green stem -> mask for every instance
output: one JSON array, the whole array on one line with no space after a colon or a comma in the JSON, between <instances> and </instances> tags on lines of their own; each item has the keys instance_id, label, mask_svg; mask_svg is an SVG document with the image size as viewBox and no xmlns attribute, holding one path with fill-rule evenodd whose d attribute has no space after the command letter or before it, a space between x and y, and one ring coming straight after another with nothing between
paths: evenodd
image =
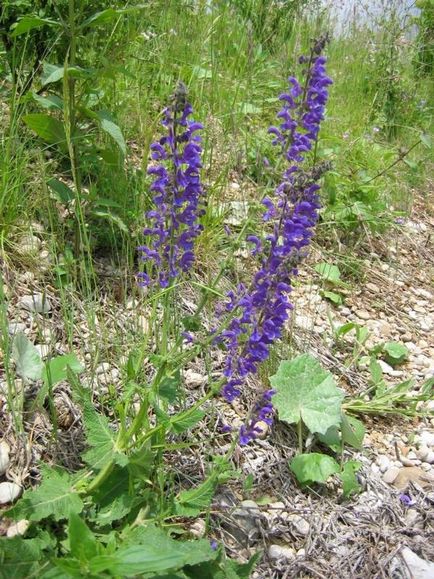
<instances>
[{"instance_id":1,"label":"green stem","mask_svg":"<svg viewBox=\"0 0 434 579\"><path fill-rule=\"evenodd\" d=\"M303 435L302 420L300 419L297 425L298 445L299 453L302 454L303 452Z\"/></svg>"}]
</instances>

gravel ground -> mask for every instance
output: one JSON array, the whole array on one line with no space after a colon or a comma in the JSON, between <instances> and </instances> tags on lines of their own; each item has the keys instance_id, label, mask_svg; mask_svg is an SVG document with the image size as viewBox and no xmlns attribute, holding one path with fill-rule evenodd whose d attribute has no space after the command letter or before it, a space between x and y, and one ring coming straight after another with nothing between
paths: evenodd
<instances>
[{"instance_id":1,"label":"gravel ground","mask_svg":"<svg viewBox=\"0 0 434 579\"><path fill-rule=\"evenodd\" d=\"M300 490L289 471L288 462L297 447L292 429L280 423L263 439L235 454L235 463L244 476L252 474L255 482L250 490L237 481L220 489L213 503L209 536L225 543L229 555L245 561L260 548L264 554L253 578L309 577L379 577L427 579L434 576L434 460L434 402L420 403L420 409L432 414L426 418L364 417L367 430L363 450L346 454L364 463L359 476L363 491L352 500L344 500L336 480L316 489ZM419 208L384 238L371 240L363 254L357 279L348 287L338 288L345 302L337 307L320 295L325 286L309 265L302 273L293 291L294 313L290 327L291 347L315 354L350 394L359 394L367 388L368 371L352 357L354 342L349 334L337 348L332 329L352 320L368 329L369 336L364 348L368 351L384 341L398 341L406 344L410 354L404 364L394 367L381 360L384 379L391 385L412 377L411 395L418 396L423 383L434 376L434 217ZM36 346L42 358L74 351L86 367L83 380L94 392L95 403L110 415L108 400L120 386L126 353L116 336L128 336L124 344L130 344L147 329L148 320L138 301L132 298L120 304L102 290L91 319L75 294L66 296L78 322L72 333L64 314L58 290L47 282L45 276L51 265L42 228L35 223L32 233L19 240L14 260L2 260L10 336L23 331ZM18 432L6 402L7 388L0 352L0 505L8 506L27 487L39 481L38 461L55 462L73 470L80 467L79 455L84 446L79 409L74 405L67 382L55 387L54 400L58 424L58 437L53 437L48 411L25 412L22 434ZM207 420L201 425L203 442L192 452L175 453L170 460L188 484L199 482L205 469L199 457L207 454L218 421L239 427L249 403L264 386L253 380L245 400L231 406L218 399L211 408L219 420ZM196 360L183 376L191 400L206 390L208 377L202 360ZM123 274L102 260L98 265L99 278L112 286ZM33 399L40 385L16 380L17 394L23 393L26 402ZM22 533L24 529L5 519L0 520L0 535ZM193 535L202 536L206 530L205 520L199 519L189 528ZM327 253L317 247L311 254L310 265L327 260ZM213 452L225 453L230 439L217 438ZM222 360L217 353L210 372L221 372ZM195 296L186 296L183 304L187 312L192 307ZM241 264L246 257L240 252Z\"/></svg>"}]
</instances>

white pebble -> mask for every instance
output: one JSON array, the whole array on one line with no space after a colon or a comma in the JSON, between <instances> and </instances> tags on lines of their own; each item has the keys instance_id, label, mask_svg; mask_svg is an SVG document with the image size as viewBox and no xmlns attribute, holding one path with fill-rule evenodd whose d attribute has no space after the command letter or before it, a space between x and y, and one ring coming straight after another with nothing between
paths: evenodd
<instances>
[{"instance_id":1,"label":"white pebble","mask_svg":"<svg viewBox=\"0 0 434 579\"><path fill-rule=\"evenodd\" d=\"M10 482L2 482L0 485L0 505L6 504L15 501L20 495L22 490L20 486L14 483Z\"/></svg>"}]
</instances>

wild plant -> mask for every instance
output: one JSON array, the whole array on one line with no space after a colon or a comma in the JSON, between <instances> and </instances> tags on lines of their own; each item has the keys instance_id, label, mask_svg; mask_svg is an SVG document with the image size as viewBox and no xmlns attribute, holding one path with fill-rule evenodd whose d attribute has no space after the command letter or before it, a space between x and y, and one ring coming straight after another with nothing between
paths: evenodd
<instances>
[{"instance_id":1,"label":"wild plant","mask_svg":"<svg viewBox=\"0 0 434 579\"><path fill-rule=\"evenodd\" d=\"M186 490L177 490L165 465L166 453L185 444L178 437L192 430L211 409L207 401L219 394L230 403L243 394L249 376L255 375L281 337L292 308L289 298L292 280L306 254L317 222L320 205L318 182L326 167L309 164L308 157L315 149L332 79L327 76L323 51L328 40L326 35L314 42L309 56L300 58L302 81L291 75L287 90L280 95L279 124L268 129L287 166L273 195L263 198L263 231L250 232L246 223L238 235L250 244L256 271L247 273L234 291L222 295L218 287L232 256L228 256L212 283L205 287L194 314L184 317L176 295L182 285L194 281L195 242L201 231L205 190L201 181L201 124L191 118L193 112L185 86L180 83L162 117L163 134L151 147L151 161L148 171L152 178L153 208L146 213L145 242L139 249L145 268L138 275L150 317L151 336L127 359L125 391L110 420L94 407L90 391L79 383L80 368L64 359L59 361L61 378L65 372L81 410L88 448L83 457L86 467L73 475L58 468L44 467L42 484L35 490L27 490L21 500L7 512L9 517L40 523L39 535L32 530L31 538L0 541L0 547L6 554L3 563L11 569L26 551L33 554L26 562L26 571L49 577L60 570L70 576L152 576L181 569L187 578L206 572L231 570L234 577L247 577L254 560L246 567L229 562L205 540L177 542L159 528L159 524L174 529L175 524L209 509L217 485L235 475L229 463L236 446L249 444L272 423L274 389L263 392L240 431L232 433L232 441L225 455L211 457L205 482ZM220 375L208 384L202 397L188 400L181 380L188 363L204 355L208 349L222 348L224 360ZM215 293L223 297L216 307L214 328L207 332L199 330L201 318ZM57 377L50 376L43 392L48 392ZM144 357L149 357L150 368L144 372ZM57 522L56 535L50 532L52 520ZM228 428L223 427L223 435L228 436Z\"/></svg>"}]
</instances>

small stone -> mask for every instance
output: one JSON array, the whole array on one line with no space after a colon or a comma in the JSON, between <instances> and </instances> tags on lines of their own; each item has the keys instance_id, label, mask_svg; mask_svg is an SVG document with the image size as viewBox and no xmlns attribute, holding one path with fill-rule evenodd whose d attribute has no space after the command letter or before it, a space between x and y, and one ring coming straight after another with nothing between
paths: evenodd
<instances>
[{"instance_id":1,"label":"small stone","mask_svg":"<svg viewBox=\"0 0 434 579\"><path fill-rule=\"evenodd\" d=\"M371 318L371 314L365 310L356 310L356 312L355 312L358 318L364 320L370 320Z\"/></svg>"},{"instance_id":2,"label":"small stone","mask_svg":"<svg viewBox=\"0 0 434 579\"><path fill-rule=\"evenodd\" d=\"M52 307L49 300L41 293L36 293L32 295L26 295L21 298L18 302L18 307L19 307L28 311L38 313L47 314L51 312Z\"/></svg>"},{"instance_id":3,"label":"small stone","mask_svg":"<svg viewBox=\"0 0 434 579\"><path fill-rule=\"evenodd\" d=\"M416 509L413 508L409 508L405 516L405 520L407 525L410 527L414 527L423 528L423 521L422 517Z\"/></svg>"},{"instance_id":4,"label":"small stone","mask_svg":"<svg viewBox=\"0 0 434 579\"><path fill-rule=\"evenodd\" d=\"M429 448L426 446L420 446L420 447L415 453L418 459L422 460L420 461L425 461L425 459L428 455L430 452Z\"/></svg>"},{"instance_id":5,"label":"small stone","mask_svg":"<svg viewBox=\"0 0 434 579\"><path fill-rule=\"evenodd\" d=\"M295 550L290 547L274 544L272 544L268 549L268 555L271 559L276 560L281 559L289 561L295 558L296 554Z\"/></svg>"},{"instance_id":6,"label":"small stone","mask_svg":"<svg viewBox=\"0 0 434 579\"><path fill-rule=\"evenodd\" d=\"M13 336L20 332L24 333L27 327L25 323L19 322L11 322L8 326L8 331L9 335Z\"/></svg>"},{"instance_id":7,"label":"small stone","mask_svg":"<svg viewBox=\"0 0 434 579\"><path fill-rule=\"evenodd\" d=\"M193 388L197 388L205 384L208 380L207 376L201 374L190 369L188 369L184 374L185 383L187 387Z\"/></svg>"},{"instance_id":8,"label":"small stone","mask_svg":"<svg viewBox=\"0 0 434 579\"><path fill-rule=\"evenodd\" d=\"M399 474L400 470L397 466L392 466L384 473L383 477L383 481L387 483L388 484L392 484L395 480Z\"/></svg>"},{"instance_id":9,"label":"small stone","mask_svg":"<svg viewBox=\"0 0 434 579\"><path fill-rule=\"evenodd\" d=\"M288 517L288 522L292 524L296 531L298 535L306 536L308 535L310 530L310 526L308 522L302 517L298 515L294 514Z\"/></svg>"},{"instance_id":10,"label":"small stone","mask_svg":"<svg viewBox=\"0 0 434 579\"><path fill-rule=\"evenodd\" d=\"M108 362L104 362L100 364L99 364L95 370L95 374L97 375L104 374L109 372L111 368L111 366Z\"/></svg>"},{"instance_id":11,"label":"small stone","mask_svg":"<svg viewBox=\"0 0 434 579\"><path fill-rule=\"evenodd\" d=\"M401 335L401 340L404 342L409 343L407 342L412 342L412 335L409 333L405 333Z\"/></svg>"},{"instance_id":12,"label":"small stone","mask_svg":"<svg viewBox=\"0 0 434 579\"><path fill-rule=\"evenodd\" d=\"M1 443L0 441L0 475L3 475L7 470L9 466L10 462L9 454L10 450L10 448L6 441L2 441Z\"/></svg>"},{"instance_id":13,"label":"small stone","mask_svg":"<svg viewBox=\"0 0 434 579\"><path fill-rule=\"evenodd\" d=\"M310 317L302 315L297 315L295 318L295 326L301 329L307 330L311 329L313 325L313 321Z\"/></svg>"},{"instance_id":14,"label":"small stone","mask_svg":"<svg viewBox=\"0 0 434 579\"><path fill-rule=\"evenodd\" d=\"M37 237L33 235L29 234L24 236L19 240L18 247L18 252L22 255L32 254L36 254L39 250L41 246L41 240Z\"/></svg>"},{"instance_id":15,"label":"small stone","mask_svg":"<svg viewBox=\"0 0 434 579\"><path fill-rule=\"evenodd\" d=\"M424 488L428 488L434 484L434 476L430 472L426 472L421 468L417 466L410 467L401 469L398 475L393 484L396 489L402 490L406 489L410 482L415 483L419 485Z\"/></svg>"},{"instance_id":16,"label":"small stone","mask_svg":"<svg viewBox=\"0 0 434 579\"><path fill-rule=\"evenodd\" d=\"M206 532L206 524L204 520L200 518L194 522L190 528L190 533L194 536L198 538L203 538Z\"/></svg>"},{"instance_id":17,"label":"small stone","mask_svg":"<svg viewBox=\"0 0 434 579\"><path fill-rule=\"evenodd\" d=\"M50 345L44 344L37 344L36 343L35 348L38 352L42 360L48 357L50 353L51 348Z\"/></svg>"},{"instance_id":18,"label":"small stone","mask_svg":"<svg viewBox=\"0 0 434 579\"><path fill-rule=\"evenodd\" d=\"M0 505L10 503L16 500L20 495L22 490L20 486L15 483L9 482L2 482L0 485Z\"/></svg>"},{"instance_id":19,"label":"small stone","mask_svg":"<svg viewBox=\"0 0 434 579\"><path fill-rule=\"evenodd\" d=\"M385 473L388 468L389 468L390 464L390 459L385 455L379 455L377 458L376 462L379 467L381 473Z\"/></svg>"},{"instance_id":20,"label":"small stone","mask_svg":"<svg viewBox=\"0 0 434 579\"><path fill-rule=\"evenodd\" d=\"M13 524L8 528L7 533L7 537L10 538L17 536L20 536L24 535L28 528L31 522L25 519L23 519Z\"/></svg>"},{"instance_id":21,"label":"small stone","mask_svg":"<svg viewBox=\"0 0 434 579\"><path fill-rule=\"evenodd\" d=\"M430 465L434 464L434 452L432 451L430 451L426 457L425 456L424 462L430 464Z\"/></svg>"},{"instance_id":22,"label":"small stone","mask_svg":"<svg viewBox=\"0 0 434 579\"><path fill-rule=\"evenodd\" d=\"M427 430L423 430L417 437L420 443L424 444L423 445L431 448L434 447L434 432L431 432Z\"/></svg>"},{"instance_id":23,"label":"small stone","mask_svg":"<svg viewBox=\"0 0 434 579\"><path fill-rule=\"evenodd\" d=\"M366 284L366 288L371 292L374 293L378 293L379 289L377 285L371 282L369 282Z\"/></svg>"},{"instance_id":24,"label":"small stone","mask_svg":"<svg viewBox=\"0 0 434 579\"><path fill-rule=\"evenodd\" d=\"M400 459L401 464L406 467L410 467L419 466L415 463L418 462L420 465L421 461L412 460L404 456L401 456Z\"/></svg>"},{"instance_id":25,"label":"small stone","mask_svg":"<svg viewBox=\"0 0 434 579\"><path fill-rule=\"evenodd\" d=\"M407 575L413 579L432 579L434 576L434 562L428 561L421 558L408 547L403 547L398 555L403 561L405 569L408 571Z\"/></svg>"},{"instance_id":26,"label":"small stone","mask_svg":"<svg viewBox=\"0 0 434 579\"><path fill-rule=\"evenodd\" d=\"M378 360L378 362L383 372L384 373L390 375L394 375L395 370L388 364L384 361L382 360Z\"/></svg>"}]
</instances>

